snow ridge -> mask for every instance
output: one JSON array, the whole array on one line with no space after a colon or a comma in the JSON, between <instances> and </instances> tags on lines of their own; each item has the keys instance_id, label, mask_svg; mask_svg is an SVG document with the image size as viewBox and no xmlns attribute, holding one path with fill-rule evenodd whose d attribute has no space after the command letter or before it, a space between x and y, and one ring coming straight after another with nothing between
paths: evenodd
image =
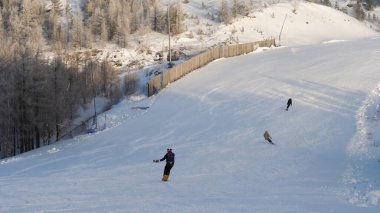
<instances>
[{"instance_id":1,"label":"snow ridge","mask_svg":"<svg viewBox=\"0 0 380 213\"><path fill-rule=\"evenodd\" d=\"M380 117L380 83L378 87L371 92L364 102L364 103L357 113L357 132L348 147L348 152L350 156L365 156L369 158L373 157L373 151L380 146L379 145L380 141L376 141L373 136L376 134L376 127L378 126L378 122Z\"/></svg>"},{"instance_id":2,"label":"snow ridge","mask_svg":"<svg viewBox=\"0 0 380 213\"><path fill-rule=\"evenodd\" d=\"M363 175L365 174L369 174L378 168L380 161L380 141L376 139L379 138L380 132L380 83L368 96L358 111L356 116L357 118L357 132L347 147L348 161L348 165L344 177L344 184L348 185L346 194L348 201L352 204L359 206L366 207L380 204L380 185L374 176Z\"/></svg>"}]
</instances>

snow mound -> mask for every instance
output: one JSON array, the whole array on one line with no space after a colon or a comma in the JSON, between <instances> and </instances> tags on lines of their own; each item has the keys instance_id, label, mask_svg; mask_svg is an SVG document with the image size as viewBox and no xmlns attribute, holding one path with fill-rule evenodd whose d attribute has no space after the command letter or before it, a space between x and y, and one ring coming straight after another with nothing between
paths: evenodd
<instances>
[{"instance_id":1,"label":"snow mound","mask_svg":"<svg viewBox=\"0 0 380 213\"><path fill-rule=\"evenodd\" d=\"M350 156L358 156L370 158L373 158L374 153L380 145L380 141L376 140L380 137L380 132L378 128L378 125L380 121L380 85L372 91L364 102L362 106L358 111L357 116L357 132L353 139L348 147L348 152Z\"/></svg>"},{"instance_id":2,"label":"snow mound","mask_svg":"<svg viewBox=\"0 0 380 213\"><path fill-rule=\"evenodd\" d=\"M367 97L363 104L359 109L356 116L357 118L357 132L347 147L348 159L347 168L344 177L344 182L348 187L345 195L351 204L364 207L379 204L379 188L377 188L378 179L374 172L379 169L380 148L380 85L378 85Z\"/></svg>"},{"instance_id":3,"label":"snow mound","mask_svg":"<svg viewBox=\"0 0 380 213\"><path fill-rule=\"evenodd\" d=\"M373 190L375 191L371 191L369 194L370 202L372 205L376 205L380 204L380 190Z\"/></svg>"}]
</instances>

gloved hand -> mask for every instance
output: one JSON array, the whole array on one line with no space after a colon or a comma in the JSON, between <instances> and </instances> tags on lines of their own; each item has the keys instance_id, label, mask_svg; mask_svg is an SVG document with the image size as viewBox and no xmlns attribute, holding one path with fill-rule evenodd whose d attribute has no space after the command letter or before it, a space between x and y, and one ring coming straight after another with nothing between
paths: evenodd
<instances>
[{"instance_id":1,"label":"gloved hand","mask_svg":"<svg viewBox=\"0 0 380 213\"><path fill-rule=\"evenodd\" d=\"M154 163L159 163L159 160L153 160Z\"/></svg>"}]
</instances>

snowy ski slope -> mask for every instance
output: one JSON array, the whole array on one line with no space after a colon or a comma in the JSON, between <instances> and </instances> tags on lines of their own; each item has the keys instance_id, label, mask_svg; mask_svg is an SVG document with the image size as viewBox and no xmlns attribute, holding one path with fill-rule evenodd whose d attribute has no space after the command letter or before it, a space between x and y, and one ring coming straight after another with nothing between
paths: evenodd
<instances>
[{"instance_id":1,"label":"snowy ski slope","mask_svg":"<svg viewBox=\"0 0 380 213\"><path fill-rule=\"evenodd\" d=\"M380 212L380 71L380 38L378 34L372 33L376 37L360 39L369 36L368 29L358 28L351 35L341 36L338 27L330 35L302 37L308 46L289 45L284 47L267 49L238 57L217 60L177 81L157 95L149 98L137 97L133 100L125 100L107 112L107 128L94 134L84 135L11 158L0 160L0 212L174 212ZM161 158L169 146L176 154L176 162L168 182L161 181L164 164L153 164L151 160ZM288 28L284 41L290 45L296 38L297 28ZM271 145L264 141L263 136L265 129L269 131L276 145ZM291 97L294 101L289 111L285 111L286 101ZM310 33L323 29L321 24L321 28L309 28Z\"/></svg>"}]
</instances>

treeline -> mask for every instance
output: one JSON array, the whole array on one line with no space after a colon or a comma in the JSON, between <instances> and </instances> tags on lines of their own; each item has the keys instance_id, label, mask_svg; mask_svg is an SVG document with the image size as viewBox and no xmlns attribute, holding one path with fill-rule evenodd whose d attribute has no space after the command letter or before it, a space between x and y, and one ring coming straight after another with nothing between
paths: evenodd
<instances>
[{"instance_id":1,"label":"treeline","mask_svg":"<svg viewBox=\"0 0 380 213\"><path fill-rule=\"evenodd\" d=\"M61 130L67 128L71 122L76 116L79 106L91 103L95 97L105 97L116 103L125 93L130 92L134 89L131 85L136 85L137 79L124 79L128 82L128 86L124 87L124 84L118 80L118 73L109 63L105 62L100 63L89 60L80 68L74 66L68 67L61 59L57 57L51 61L43 60L39 59L30 49L15 44L1 49L0 56L0 136L0 158L12 156L49 144L52 141L58 140L62 134Z\"/></svg>"},{"instance_id":2,"label":"treeline","mask_svg":"<svg viewBox=\"0 0 380 213\"><path fill-rule=\"evenodd\" d=\"M366 20L373 23L377 23L379 22L379 18L374 13L371 15L370 11L374 11L378 4L379 3L375 0L360 0L352 1L342 7L340 6L339 5L338 1L330 0L308 0L308 1L321 4L327 6L332 7L345 13L348 14L348 10L347 7L352 9L352 15L357 19L361 21L362 21Z\"/></svg>"},{"instance_id":3,"label":"treeline","mask_svg":"<svg viewBox=\"0 0 380 213\"><path fill-rule=\"evenodd\" d=\"M366 20L372 22L379 22L379 18L373 12L372 16L369 12L369 11L373 11L376 6L377 6L377 2L374 0L359 0L355 3L357 4L352 5L354 17L361 21Z\"/></svg>"},{"instance_id":4,"label":"treeline","mask_svg":"<svg viewBox=\"0 0 380 213\"><path fill-rule=\"evenodd\" d=\"M64 6L60 0L51 0L51 4L47 4L48 1L34 0L2 0L0 3L0 32L2 32L1 39L7 38L13 42L21 38L27 39L33 47L33 51L41 47L41 45L46 44L53 46L55 51L60 53L69 49L92 48L93 43L102 42L113 42L125 48L128 44L129 36L137 31L146 30L151 30L159 32L167 32L167 14L166 9L161 5L160 0L114 0L110 1L98 0L86 0L81 8L78 4L75 9L68 5ZM176 34L181 33L184 29L183 23L185 16L180 3L170 4L170 17L171 33Z\"/></svg>"},{"instance_id":5,"label":"treeline","mask_svg":"<svg viewBox=\"0 0 380 213\"><path fill-rule=\"evenodd\" d=\"M220 7L218 11L218 21L222 22L226 24L231 24L234 18L235 19L239 15L243 16L247 16L249 12L253 9L254 5L254 1L246 2L248 1L242 0L234 0L231 2L228 0L222 0L221 3Z\"/></svg>"},{"instance_id":6,"label":"treeline","mask_svg":"<svg viewBox=\"0 0 380 213\"><path fill-rule=\"evenodd\" d=\"M75 116L79 106L90 103L96 97L105 97L116 103L124 94L133 92L136 88L138 79L128 76L121 82L118 78L118 72L107 61L99 62L92 61L91 56L83 59L76 52L80 49L90 49L94 43L113 42L123 47L127 46L130 35L140 30L154 30L158 32L163 32L167 31L166 14L157 0L114 0L110 1L98 0L85 1L82 8L63 7L60 0L52 0L50 5L46 5L46 1L34 0L1 0L0 5L0 70L0 159L6 157L13 156L48 144L59 139ZM184 14L179 3L171 6L171 27L172 33L180 33ZM52 58L46 59L46 50L55 53Z\"/></svg>"}]
</instances>

